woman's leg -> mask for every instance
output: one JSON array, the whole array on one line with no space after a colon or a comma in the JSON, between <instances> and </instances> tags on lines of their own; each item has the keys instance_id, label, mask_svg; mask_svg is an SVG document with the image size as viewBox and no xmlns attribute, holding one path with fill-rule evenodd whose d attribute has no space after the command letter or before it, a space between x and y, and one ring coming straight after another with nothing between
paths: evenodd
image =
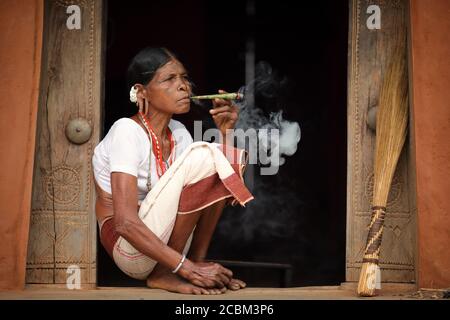
<instances>
[{"instance_id":1,"label":"woman's leg","mask_svg":"<svg viewBox=\"0 0 450 320\"><path fill-rule=\"evenodd\" d=\"M195 262L203 262L207 252L210 242L218 221L226 204L226 199L215 203L208 207L196 212L188 214L178 214L173 230L168 243L168 246L181 253L185 247L188 240L195 226L195 228L189 252L188 258ZM169 290L175 285L179 291L181 285L188 283L178 277L173 275L170 270L158 264L148 278L147 283L149 287L158 288ZM245 287L247 285L242 281L237 279L233 279L228 285L228 289L237 290ZM225 289L208 289L208 294L214 294L223 293Z\"/></svg>"},{"instance_id":2,"label":"woman's leg","mask_svg":"<svg viewBox=\"0 0 450 320\"><path fill-rule=\"evenodd\" d=\"M211 205L203 210L198 222L194 231L193 237L189 251L188 258L193 261L198 262L203 262L206 257L207 252L214 232L218 222L222 214L224 208L226 205L227 198Z\"/></svg>"},{"instance_id":3,"label":"woman's leg","mask_svg":"<svg viewBox=\"0 0 450 320\"><path fill-rule=\"evenodd\" d=\"M196 226L190 248L188 256L189 259L195 262L204 262L211 240L219 219L229 199L224 199L204 209ZM232 290L237 290L246 287L246 283L238 279L232 279L227 287Z\"/></svg>"},{"instance_id":4,"label":"woman's leg","mask_svg":"<svg viewBox=\"0 0 450 320\"><path fill-rule=\"evenodd\" d=\"M191 284L178 276L166 267L162 266L161 264L157 264L147 279L147 286L151 288L158 288L174 292L200 294L219 294L225 292L227 288L219 289L207 289L198 287ZM175 223L172 233L168 242L168 246L181 253L183 250L194 228L202 215L204 209L202 210L187 214L178 214Z\"/></svg>"}]
</instances>

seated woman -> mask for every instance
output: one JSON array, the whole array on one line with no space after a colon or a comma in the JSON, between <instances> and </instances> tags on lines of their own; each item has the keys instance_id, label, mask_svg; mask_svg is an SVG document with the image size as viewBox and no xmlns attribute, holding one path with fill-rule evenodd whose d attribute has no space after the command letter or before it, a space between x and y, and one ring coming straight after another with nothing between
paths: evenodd
<instances>
[{"instance_id":1,"label":"seated woman","mask_svg":"<svg viewBox=\"0 0 450 320\"><path fill-rule=\"evenodd\" d=\"M184 67L178 59L165 48L145 48L134 57L129 66L127 73L131 101L136 103L138 112L130 118L122 118L115 122L105 137L95 149L93 160L93 167L97 193L96 214L100 229L101 243L120 269L133 278L145 280L148 287L189 294L220 294L228 289L237 290L245 287L245 282L233 278L232 272L219 264L204 261L213 232L224 208L230 202L244 205L253 198L243 183L242 173L246 163L245 151L233 148L231 139L227 139L227 129L233 129L238 117L238 108L228 101L216 99L210 112L222 136L223 144L200 142L195 142L183 124L172 119L172 115L186 113L190 108L191 85Z\"/></svg>"}]
</instances>

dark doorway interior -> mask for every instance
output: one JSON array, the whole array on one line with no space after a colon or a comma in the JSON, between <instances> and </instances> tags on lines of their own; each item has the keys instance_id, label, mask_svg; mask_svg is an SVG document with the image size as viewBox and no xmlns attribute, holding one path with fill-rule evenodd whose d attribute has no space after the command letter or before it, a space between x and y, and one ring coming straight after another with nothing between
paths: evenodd
<instances>
[{"instance_id":1,"label":"dark doorway interior","mask_svg":"<svg viewBox=\"0 0 450 320\"><path fill-rule=\"evenodd\" d=\"M302 136L297 152L287 159L277 175L255 177L254 192L256 199L245 208L229 207L225 211L212 241L208 255L210 259L287 264L293 266L290 286L335 285L345 281L346 164L347 147L346 124L348 1L325 0L301 3L293 6L286 1L269 2L229 0L225 6L222 2L201 0L183 1L107 1L107 37L104 124L104 134L117 119L132 115L136 110L128 101L128 90L125 85L125 73L128 62L144 46L164 46L175 52L189 71L199 93L212 93L218 89L235 90L245 84L246 53L249 38L254 39L256 62L265 60L281 75L287 78L286 90L273 101L260 101L259 106L267 113L283 108L285 119L300 122ZM98 269L98 286L143 286L143 282L134 280L121 273L99 244ZM280 269L251 266L232 267L236 275L254 287L268 286L275 287L287 285L280 280ZM193 121L209 119L207 111L193 107L190 114L176 118L183 122L193 135Z\"/></svg>"}]
</instances>

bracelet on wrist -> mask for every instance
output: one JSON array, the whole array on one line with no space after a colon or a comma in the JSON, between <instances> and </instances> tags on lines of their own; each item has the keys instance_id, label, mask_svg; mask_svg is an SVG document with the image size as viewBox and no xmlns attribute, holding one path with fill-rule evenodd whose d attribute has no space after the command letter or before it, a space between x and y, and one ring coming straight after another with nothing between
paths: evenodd
<instances>
[{"instance_id":1,"label":"bracelet on wrist","mask_svg":"<svg viewBox=\"0 0 450 320\"><path fill-rule=\"evenodd\" d=\"M186 258L187 257L183 254L180 262L177 266L172 272L173 273L177 273L181 267Z\"/></svg>"}]
</instances>

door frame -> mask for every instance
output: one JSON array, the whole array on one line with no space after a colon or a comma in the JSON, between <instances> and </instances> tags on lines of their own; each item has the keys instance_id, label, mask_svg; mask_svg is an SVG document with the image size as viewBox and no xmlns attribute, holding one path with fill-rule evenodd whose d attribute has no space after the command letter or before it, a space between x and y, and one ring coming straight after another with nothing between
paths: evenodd
<instances>
[{"instance_id":1,"label":"door frame","mask_svg":"<svg viewBox=\"0 0 450 320\"><path fill-rule=\"evenodd\" d=\"M27 255L26 284L46 284L60 286L69 285L69 280L83 288L96 287L97 233L97 224L94 212L95 204L95 192L91 160L94 148L98 144L103 128L103 115L105 45L106 41L105 0L44 0L44 19L43 42L37 123L36 145L34 165L30 229ZM92 131L89 139L85 143L71 142L66 134L67 124L76 119L85 119Z\"/></svg>"},{"instance_id":2,"label":"door frame","mask_svg":"<svg viewBox=\"0 0 450 320\"><path fill-rule=\"evenodd\" d=\"M358 280L367 236L367 228L371 215L371 199L373 184L373 164L375 144L375 131L369 128L369 110L377 106L378 93L382 77L387 67L388 55L393 44L392 38L392 22L403 13L405 28L409 38L410 25L408 0L397 0L389 2L382 0L350 0L348 55L348 112L347 205L346 274L346 282L355 284ZM416 241L416 210L414 144L412 130L414 126L411 112L410 112L409 133L394 177L388 202L380 261L382 272L382 282L410 284L414 284L416 277L415 263L417 254ZM369 30L367 21L371 15L368 5L377 5L381 12L381 29ZM407 46L409 61L410 59L410 45ZM410 110L412 104L410 99Z\"/></svg>"},{"instance_id":3,"label":"door frame","mask_svg":"<svg viewBox=\"0 0 450 320\"><path fill-rule=\"evenodd\" d=\"M373 159L373 153L369 147L373 144L373 137L364 142L363 132L368 109L371 105L374 94L361 96L359 92L363 86L361 80L363 72L367 66L361 61L365 59L362 54L375 49L374 44L367 43L367 38L361 37L367 33L364 29L366 13L364 9L369 5L367 0L349 0L348 81L348 117L347 198L346 282L356 282L362 260L361 248L365 242L366 232L363 228L370 216L370 200L366 196L370 182L370 172L362 172L364 154L369 153L368 159ZM92 123L94 131L90 140L90 155L103 134L104 82L107 24L107 0L45 0L44 37L42 61L42 73L40 89L39 109L48 108L49 96L48 88L57 70L47 67L52 57L48 42L49 24L59 22L49 15L49 6L56 5L62 8L75 4L82 8L82 20L88 21L86 25L88 29L87 38L90 50L89 61L89 72L93 72L89 83L95 86L95 92L87 96L86 102L96 115ZM411 240L413 244L412 261L381 261L381 266L387 276L386 281L409 283L415 282L416 238L416 206L414 148L414 135L410 134L401 161L402 170L399 176L403 179L397 184L401 194L399 208L394 215L398 227L407 220L406 228L410 234L404 241ZM97 223L95 219L94 205L95 197L91 172L87 178L89 193L86 198L88 208L86 213L89 217L87 225L91 246L84 263L90 265L88 275L81 283L82 287L97 287L97 250ZM33 184L33 193L40 191L34 187L46 176L40 169L39 158L36 156ZM40 208L32 206L31 221L40 225L40 217L35 214ZM38 120L37 142L45 124L41 116ZM35 281L28 282L29 275L38 264L27 264L27 283L40 283ZM383 10L391 8L382 0L374 0L369 3L378 4ZM61 281L51 281L38 275L35 279L45 279L41 283L65 284ZM73 261L66 261L59 266L62 272ZM407 0L395 0L394 4L405 5L408 11ZM28 262L33 262L33 250L29 250ZM39 230L30 225L30 235ZM60 14L67 18L67 13L61 10ZM411 117L409 131L414 127ZM51 232L55 238L55 245L57 245L57 236ZM30 241L36 241L36 237L30 237ZM398 229L392 228L392 235ZM40 149L37 145L36 152ZM44 264L39 267L45 268Z\"/></svg>"}]
</instances>

